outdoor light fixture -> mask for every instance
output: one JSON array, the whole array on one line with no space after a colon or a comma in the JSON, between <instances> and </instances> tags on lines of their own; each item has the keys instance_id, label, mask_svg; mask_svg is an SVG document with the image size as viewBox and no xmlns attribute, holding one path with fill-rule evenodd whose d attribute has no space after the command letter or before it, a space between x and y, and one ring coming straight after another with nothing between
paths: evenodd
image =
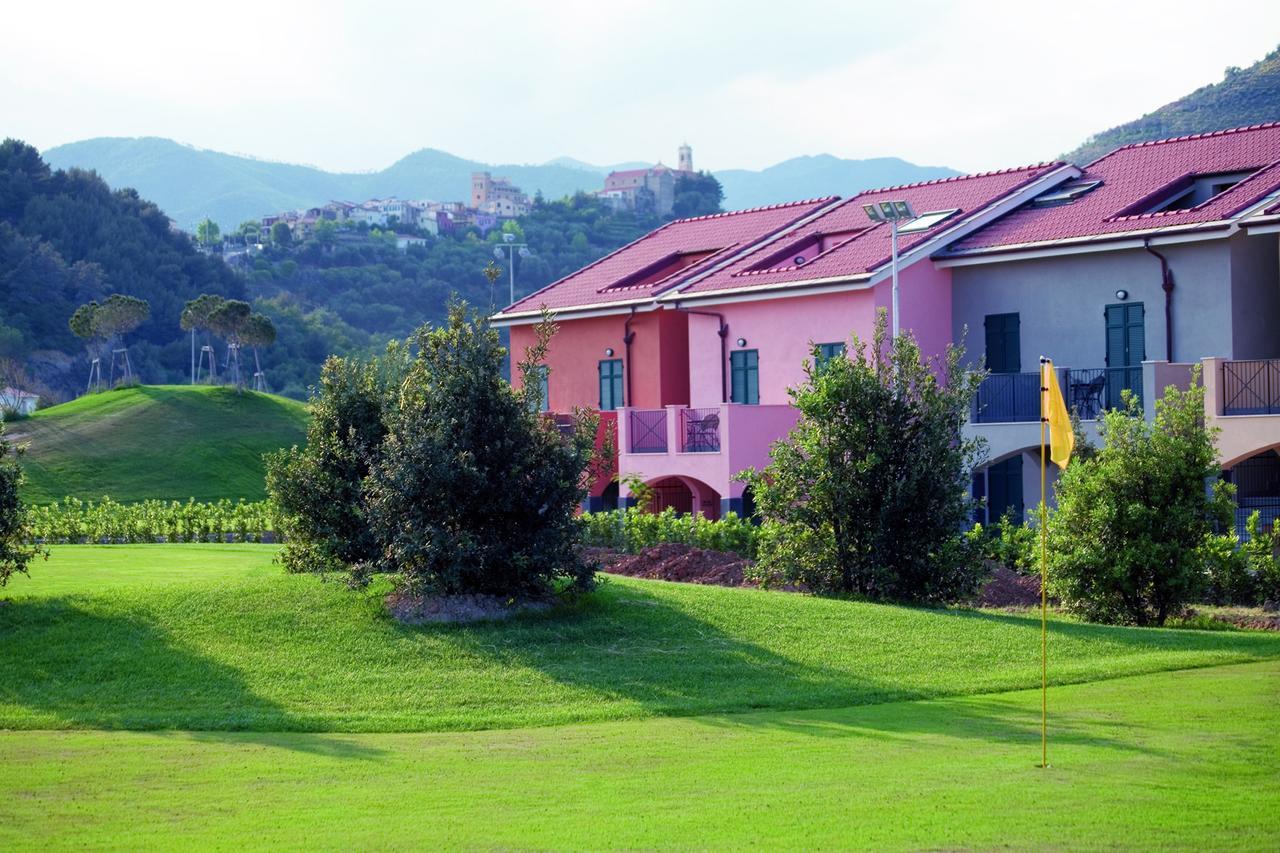
<instances>
[{"instance_id":1,"label":"outdoor light fixture","mask_svg":"<svg viewBox=\"0 0 1280 853\"><path fill-rule=\"evenodd\" d=\"M508 264L509 272L510 304L515 304L515 266L514 259L516 255L526 259L532 254L527 243L515 243L516 235L508 231L501 234L503 243L494 246L493 253L496 258L506 260Z\"/></svg>"},{"instance_id":2,"label":"outdoor light fixture","mask_svg":"<svg viewBox=\"0 0 1280 853\"><path fill-rule=\"evenodd\" d=\"M736 342L739 347L746 347L747 341L745 338L739 337Z\"/></svg>"},{"instance_id":3,"label":"outdoor light fixture","mask_svg":"<svg viewBox=\"0 0 1280 853\"><path fill-rule=\"evenodd\" d=\"M614 349L611 347L606 347L604 351L607 357L612 357L614 354Z\"/></svg>"},{"instance_id":4,"label":"outdoor light fixture","mask_svg":"<svg viewBox=\"0 0 1280 853\"><path fill-rule=\"evenodd\" d=\"M1129 295L1128 290L1120 289L1115 292L1115 296L1118 300L1123 301L1127 299Z\"/></svg>"},{"instance_id":5,"label":"outdoor light fixture","mask_svg":"<svg viewBox=\"0 0 1280 853\"><path fill-rule=\"evenodd\" d=\"M876 223L889 222L891 227L892 314L892 335L895 340L899 334L899 293L898 270L898 230L900 222L916 219L916 214L909 202L905 200L887 200L872 204L864 204L863 208L869 219Z\"/></svg>"}]
</instances>

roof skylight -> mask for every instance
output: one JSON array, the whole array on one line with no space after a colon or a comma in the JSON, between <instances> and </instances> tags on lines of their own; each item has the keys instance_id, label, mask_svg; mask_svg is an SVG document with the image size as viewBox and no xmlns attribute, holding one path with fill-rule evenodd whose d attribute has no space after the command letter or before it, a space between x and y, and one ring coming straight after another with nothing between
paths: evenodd
<instances>
[{"instance_id":1,"label":"roof skylight","mask_svg":"<svg viewBox=\"0 0 1280 853\"><path fill-rule=\"evenodd\" d=\"M950 209L924 213L898 227L899 233L906 233L926 231L946 219L959 212L959 209Z\"/></svg>"},{"instance_id":2,"label":"roof skylight","mask_svg":"<svg viewBox=\"0 0 1280 853\"><path fill-rule=\"evenodd\" d=\"M1057 187L1035 198L1032 202L1032 206L1038 207L1045 206L1052 206L1070 203L1101 185L1101 180L1079 182Z\"/></svg>"}]
</instances>

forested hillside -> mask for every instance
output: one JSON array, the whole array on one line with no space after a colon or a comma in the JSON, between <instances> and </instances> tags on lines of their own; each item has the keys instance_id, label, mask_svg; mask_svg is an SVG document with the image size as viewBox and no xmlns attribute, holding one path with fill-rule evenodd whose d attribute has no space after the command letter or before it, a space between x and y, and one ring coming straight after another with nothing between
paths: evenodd
<instances>
[{"instance_id":1,"label":"forested hillside","mask_svg":"<svg viewBox=\"0 0 1280 853\"><path fill-rule=\"evenodd\" d=\"M1094 136L1074 151L1062 155L1062 159L1079 164L1088 163L1117 147L1132 143L1213 131L1280 120L1280 48L1248 68L1228 68L1222 82L1205 86L1140 118Z\"/></svg>"},{"instance_id":2,"label":"forested hillside","mask_svg":"<svg viewBox=\"0 0 1280 853\"><path fill-rule=\"evenodd\" d=\"M39 392L63 397L84 386L87 368L82 344L72 333L67 322L79 305L119 292L149 301L150 317L128 337L134 369L149 381L177 381L186 375L189 361L186 339L177 322L185 301L204 291L237 298L244 295L244 282L220 261L199 255L186 235L171 229L166 214L131 190L112 190L99 176L79 170L52 171L32 147L12 139L0 143L0 359L9 382L15 373L26 372L25 382Z\"/></svg>"}]
</instances>

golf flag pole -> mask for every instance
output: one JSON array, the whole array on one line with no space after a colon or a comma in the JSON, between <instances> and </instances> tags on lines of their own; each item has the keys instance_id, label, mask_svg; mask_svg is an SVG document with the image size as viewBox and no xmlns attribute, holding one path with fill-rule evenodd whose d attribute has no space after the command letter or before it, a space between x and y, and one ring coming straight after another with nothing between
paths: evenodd
<instances>
[{"instance_id":1,"label":"golf flag pole","mask_svg":"<svg viewBox=\"0 0 1280 853\"><path fill-rule=\"evenodd\" d=\"M1047 462L1050 458L1061 470L1066 468L1074 447L1074 432L1052 361L1042 356L1040 362L1041 439L1040 448L1041 499L1040 504L1041 559L1042 673L1042 768L1048 768L1047 757Z\"/></svg>"}]
</instances>

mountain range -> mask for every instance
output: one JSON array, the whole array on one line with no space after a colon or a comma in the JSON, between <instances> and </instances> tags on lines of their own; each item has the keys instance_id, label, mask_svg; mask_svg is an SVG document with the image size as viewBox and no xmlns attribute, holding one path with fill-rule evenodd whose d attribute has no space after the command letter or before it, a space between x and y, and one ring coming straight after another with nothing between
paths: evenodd
<instances>
[{"instance_id":1,"label":"mountain range","mask_svg":"<svg viewBox=\"0 0 1280 853\"><path fill-rule=\"evenodd\" d=\"M426 147L377 172L336 174L313 167L267 161L197 148L159 137L127 138L104 137L78 141L46 150L42 156L53 168L92 168L113 187L131 187L157 204L181 227L189 231L207 215L225 230L269 213L318 205L333 199L357 201L388 196L442 200L463 200L469 198L471 172L488 171L508 178L531 195L539 191L549 199L599 189L605 174L614 169L644 167L644 163L620 163L601 167L564 156L540 165L485 164ZM794 158L759 171L729 170L715 173L724 185L726 210L831 194L848 195L869 187L921 181L958 174L954 169L916 165L897 158L852 160L822 155Z\"/></svg>"}]
</instances>

